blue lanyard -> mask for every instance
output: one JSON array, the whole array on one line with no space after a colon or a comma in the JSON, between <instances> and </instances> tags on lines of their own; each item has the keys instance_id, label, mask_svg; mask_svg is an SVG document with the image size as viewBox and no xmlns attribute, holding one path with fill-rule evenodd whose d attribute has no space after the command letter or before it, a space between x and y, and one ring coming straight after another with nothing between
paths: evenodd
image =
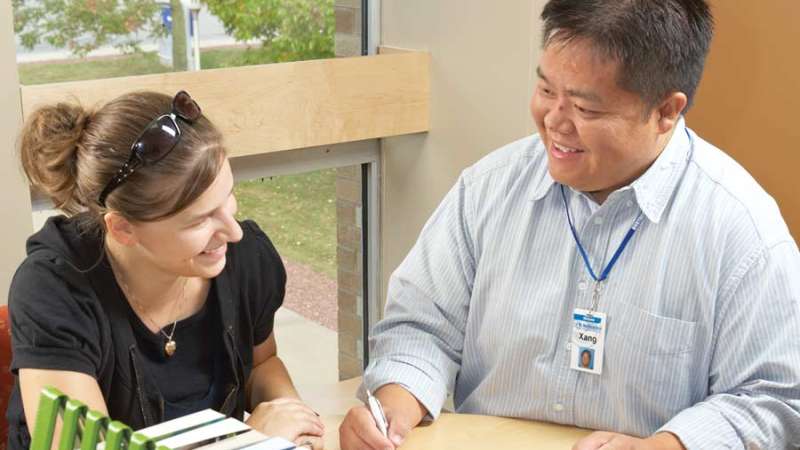
<instances>
[{"instance_id":1,"label":"blue lanyard","mask_svg":"<svg viewBox=\"0 0 800 450\"><path fill-rule=\"evenodd\" d=\"M606 280L611 270L617 261L619 257L642 222L644 217L641 211L634 221L634 222L609 262L598 278L592 268L588 256L579 239L571 218L570 212L563 184L560 187L567 217L571 231L580 252L583 258L586 267L592 277L598 284Z\"/></svg>"}]
</instances>

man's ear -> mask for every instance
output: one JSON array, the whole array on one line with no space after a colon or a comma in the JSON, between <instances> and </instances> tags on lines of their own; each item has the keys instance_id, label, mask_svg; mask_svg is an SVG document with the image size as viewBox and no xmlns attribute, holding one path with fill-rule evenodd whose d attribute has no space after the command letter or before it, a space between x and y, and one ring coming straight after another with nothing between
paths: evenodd
<instances>
[{"instance_id":1,"label":"man's ear","mask_svg":"<svg viewBox=\"0 0 800 450\"><path fill-rule=\"evenodd\" d=\"M687 96L682 92L675 92L669 93L656 109L656 114L658 130L661 134L669 132L673 128L680 118L682 113L686 107L688 102Z\"/></svg>"},{"instance_id":2,"label":"man's ear","mask_svg":"<svg viewBox=\"0 0 800 450\"><path fill-rule=\"evenodd\" d=\"M138 243L134 227L130 222L117 212L109 212L104 215L104 221L106 226L107 234L119 244L130 247Z\"/></svg>"}]
</instances>

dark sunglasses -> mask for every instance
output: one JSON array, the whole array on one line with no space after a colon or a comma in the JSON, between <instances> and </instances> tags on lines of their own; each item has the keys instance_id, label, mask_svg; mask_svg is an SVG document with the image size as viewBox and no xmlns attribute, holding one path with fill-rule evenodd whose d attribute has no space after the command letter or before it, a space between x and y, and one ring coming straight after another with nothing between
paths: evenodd
<instances>
[{"instance_id":1,"label":"dark sunglasses","mask_svg":"<svg viewBox=\"0 0 800 450\"><path fill-rule=\"evenodd\" d=\"M181 132L177 119L192 123L201 117L202 112L199 106L186 91L179 91L173 99L171 112L160 116L150 122L134 141L130 150L130 155L126 163L119 169L100 194L98 201L101 206L105 207L105 201L109 194L120 185L139 168L157 163L163 159L173 150L180 140Z\"/></svg>"}]
</instances>

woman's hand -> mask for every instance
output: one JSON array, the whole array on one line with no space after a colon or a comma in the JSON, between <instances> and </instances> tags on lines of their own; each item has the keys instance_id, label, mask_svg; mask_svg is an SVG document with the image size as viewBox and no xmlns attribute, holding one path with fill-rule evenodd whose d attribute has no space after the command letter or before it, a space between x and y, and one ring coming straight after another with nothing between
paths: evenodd
<instances>
[{"instance_id":1,"label":"woman's hand","mask_svg":"<svg viewBox=\"0 0 800 450\"><path fill-rule=\"evenodd\" d=\"M304 450L323 450L324 446L324 442L322 438L315 436L303 435L294 441L298 448Z\"/></svg>"},{"instance_id":2,"label":"woman's hand","mask_svg":"<svg viewBox=\"0 0 800 450\"><path fill-rule=\"evenodd\" d=\"M294 442L304 435L322 437L324 430L324 426L317 414L300 400L292 398L280 398L267 402L262 402L254 409L246 422L250 427L270 436L278 436ZM313 448L317 450L322 446Z\"/></svg>"}]
</instances>

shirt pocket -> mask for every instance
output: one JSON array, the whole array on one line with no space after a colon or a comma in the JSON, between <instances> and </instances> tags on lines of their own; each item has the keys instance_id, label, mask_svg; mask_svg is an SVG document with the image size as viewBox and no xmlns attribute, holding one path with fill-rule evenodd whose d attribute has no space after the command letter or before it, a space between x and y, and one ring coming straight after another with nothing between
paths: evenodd
<instances>
[{"instance_id":1,"label":"shirt pocket","mask_svg":"<svg viewBox=\"0 0 800 450\"><path fill-rule=\"evenodd\" d=\"M658 315L643 310L633 305L620 302L613 313L609 313L605 354L605 377L613 382L607 384L608 398L618 414L629 417L628 423L634 426L628 431L644 435L654 432L656 428L693 403L697 386L692 385L698 371L696 342L697 323Z\"/></svg>"},{"instance_id":2,"label":"shirt pocket","mask_svg":"<svg viewBox=\"0 0 800 450\"><path fill-rule=\"evenodd\" d=\"M609 315L607 329L607 342L610 347L614 346L644 355L678 355L693 352L697 323L653 314L638 307L624 302L619 302L614 315Z\"/></svg>"}]
</instances>

